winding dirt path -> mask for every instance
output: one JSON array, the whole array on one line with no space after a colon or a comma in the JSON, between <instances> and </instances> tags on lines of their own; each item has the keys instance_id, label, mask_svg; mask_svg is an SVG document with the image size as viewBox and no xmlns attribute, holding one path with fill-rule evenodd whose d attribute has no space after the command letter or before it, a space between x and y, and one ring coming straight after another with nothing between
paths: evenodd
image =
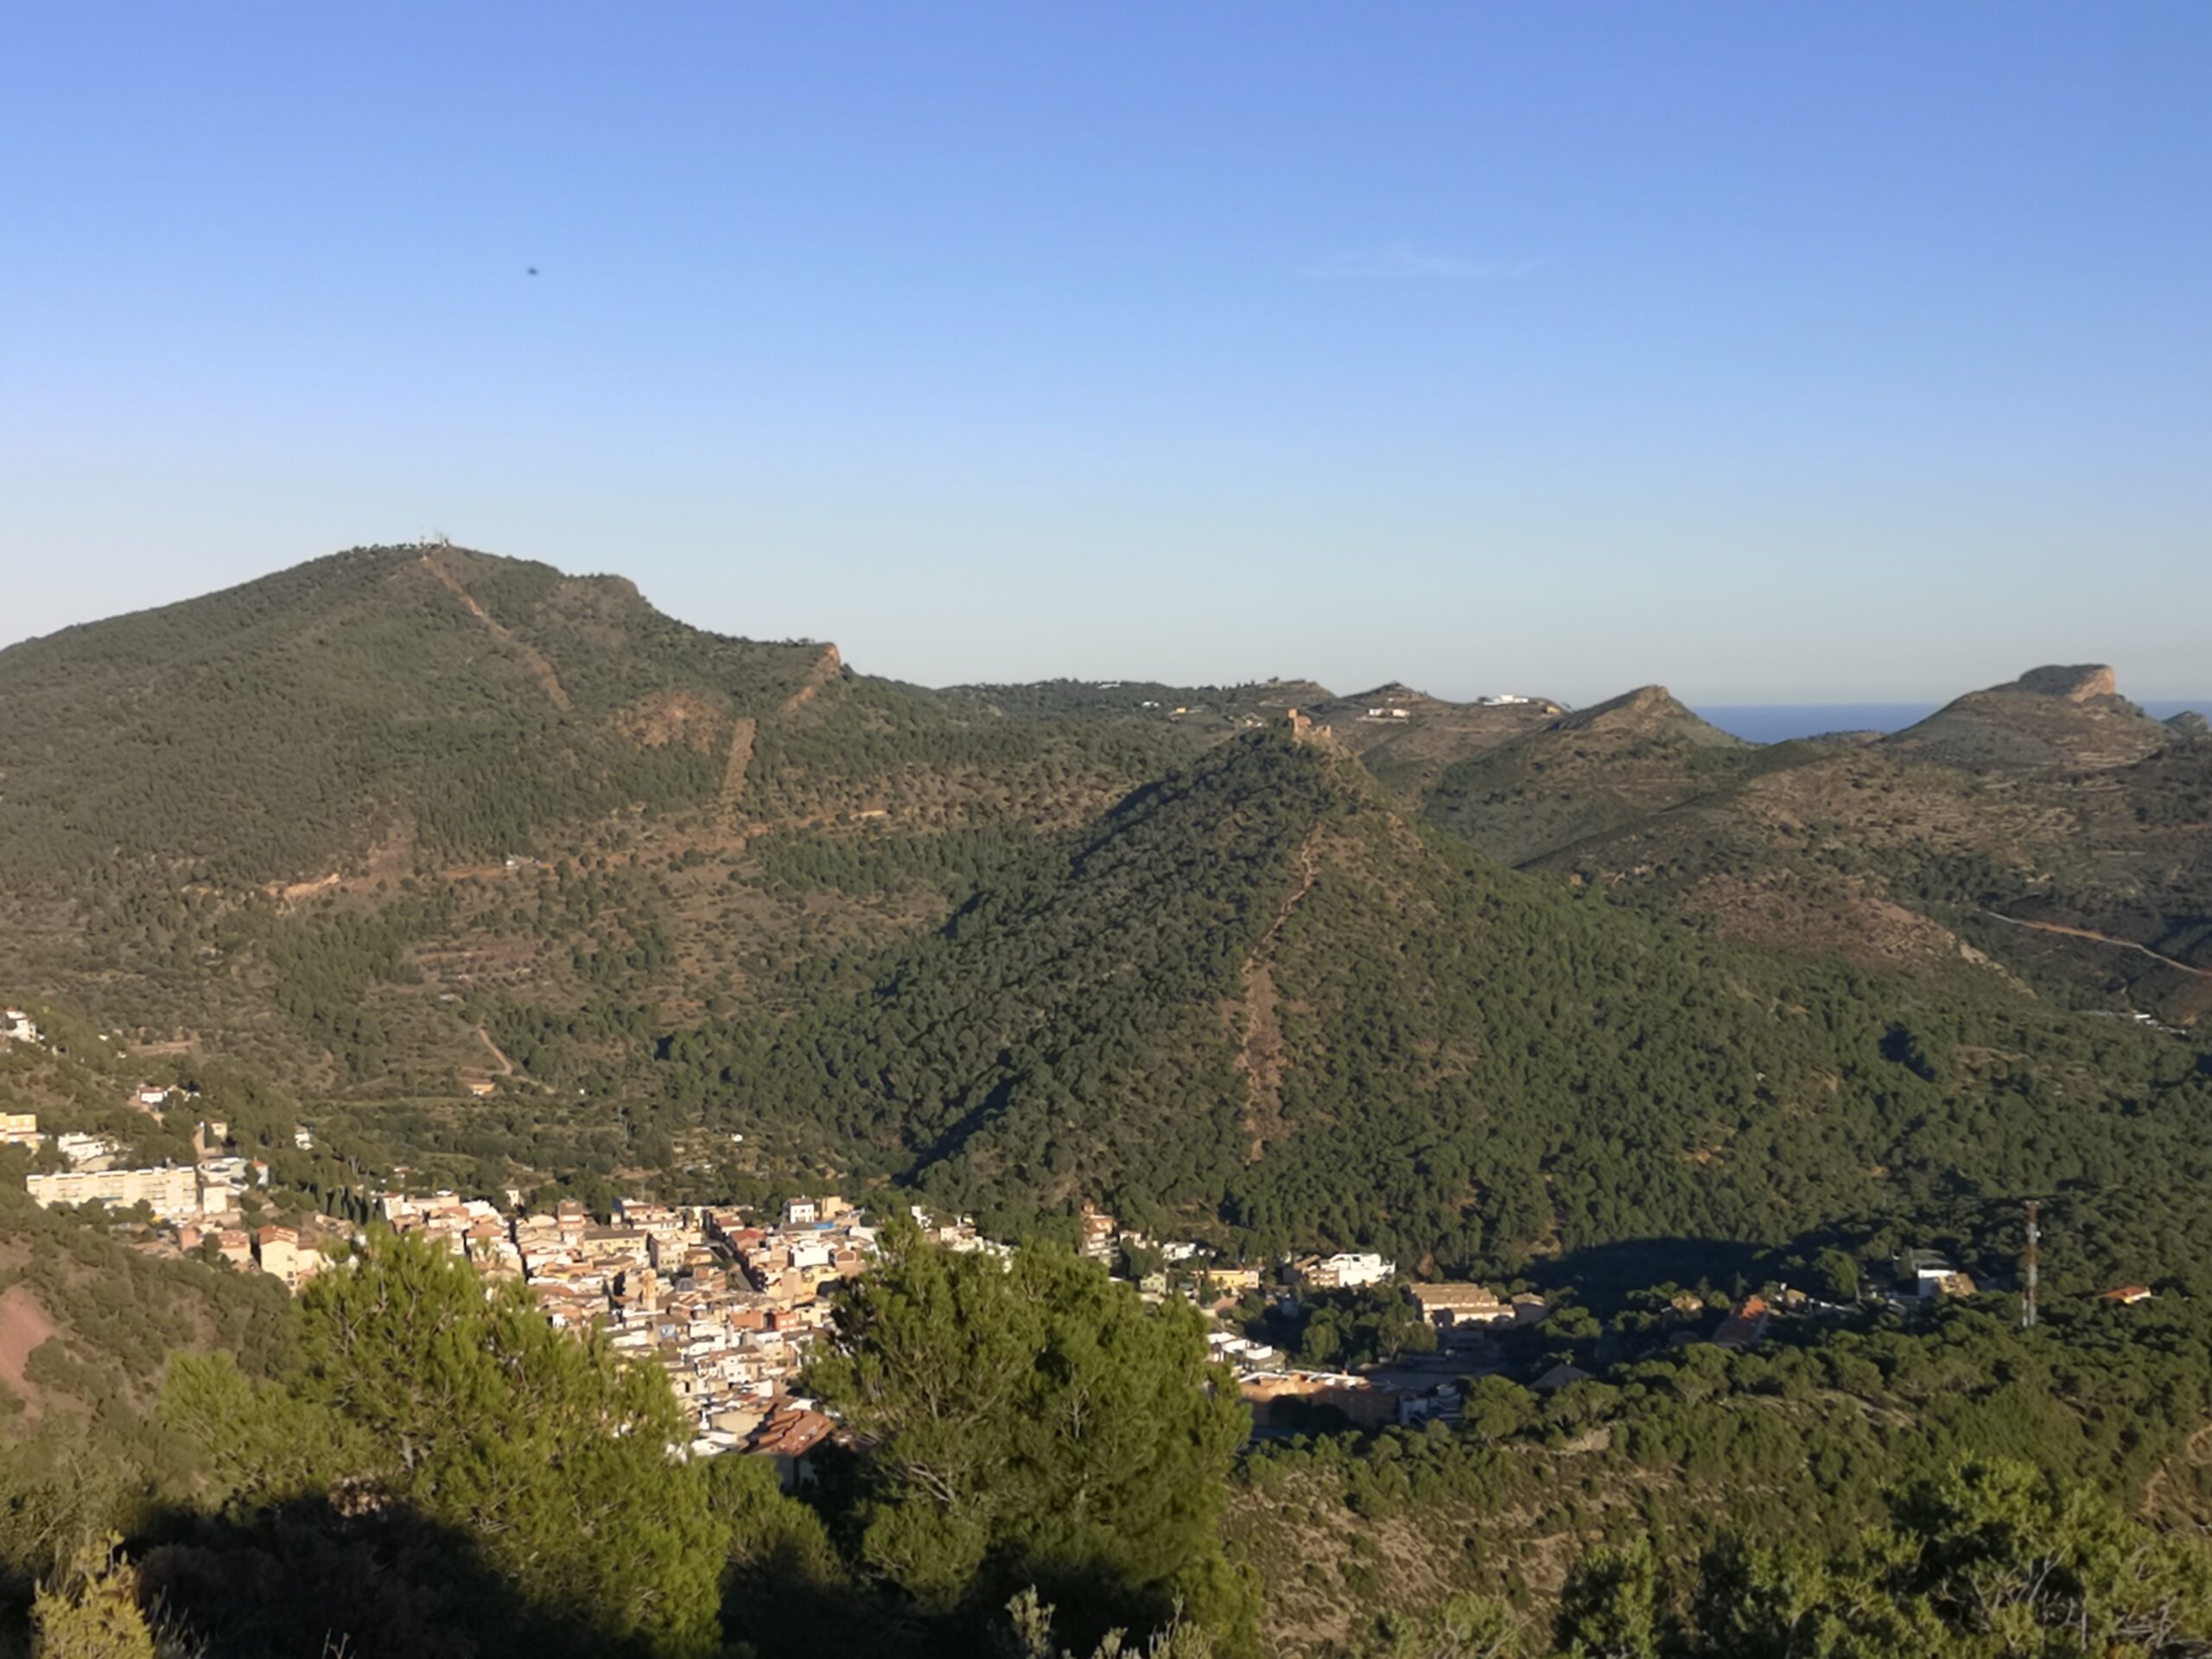
<instances>
[{"instance_id":1,"label":"winding dirt path","mask_svg":"<svg viewBox=\"0 0 2212 1659\"><path fill-rule=\"evenodd\" d=\"M488 1052L503 1076L512 1077L518 1069L510 1058L499 1047L484 1026L479 1025L474 1028L476 1035Z\"/></svg>"},{"instance_id":2,"label":"winding dirt path","mask_svg":"<svg viewBox=\"0 0 2212 1659\"><path fill-rule=\"evenodd\" d=\"M842 669L842 658L837 647L832 645L825 647L800 686L781 706L781 713L790 715L814 698L823 686L836 676Z\"/></svg>"},{"instance_id":3,"label":"winding dirt path","mask_svg":"<svg viewBox=\"0 0 2212 1659\"><path fill-rule=\"evenodd\" d=\"M2139 954L2171 969L2196 977L2212 980L2212 969L2201 968L2164 955L2133 941L2115 938L2088 930L2058 924L2031 921L2007 917L1993 911L1985 911L1984 915L2014 926L2104 944Z\"/></svg>"}]
</instances>

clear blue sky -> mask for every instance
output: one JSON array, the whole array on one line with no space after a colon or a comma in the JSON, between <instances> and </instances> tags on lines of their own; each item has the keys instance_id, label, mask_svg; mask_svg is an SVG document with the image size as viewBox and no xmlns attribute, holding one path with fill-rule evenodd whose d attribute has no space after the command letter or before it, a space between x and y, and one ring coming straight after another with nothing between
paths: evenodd
<instances>
[{"instance_id":1,"label":"clear blue sky","mask_svg":"<svg viewBox=\"0 0 2212 1659\"><path fill-rule=\"evenodd\" d=\"M2212 6L2186 3L907 5L71 4L0 13L0 641L223 585L341 546L441 529L467 545L632 575L663 609L724 632L834 638L859 667L925 680L1132 674L1186 680L1311 673L1346 690L1396 677L1452 695L1510 688L1584 700L1652 679L1706 701L1936 696L2050 659L2113 661L2140 697L2212 690Z\"/></svg>"}]
</instances>

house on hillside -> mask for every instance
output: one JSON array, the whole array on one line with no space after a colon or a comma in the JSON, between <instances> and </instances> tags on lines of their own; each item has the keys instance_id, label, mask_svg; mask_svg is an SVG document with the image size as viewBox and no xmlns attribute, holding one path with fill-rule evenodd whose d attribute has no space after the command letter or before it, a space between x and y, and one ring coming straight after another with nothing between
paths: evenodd
<instances>
[{"instance_id":1,"label":"house on hillside","mask_svg":"<svg viewBox=\"0 0 2212 1659\"><path fill-rule=\"evenodd\" d=\"M1907 1251L1899 1280L1911 1282L1916 1296L1923 1301L1942 1296L1972 1296L1977 1290L1971 1276L1956 1269L1942 1254L1924 1249Z\"/></svg>"},{"instance_id":2,"label":"house on hillside","mask_svg":"<svg viewBox=\"0 0 2212 1659\"><path fill-rule=\"evenodd\" d=\"M16 1007L9 1007L0 1011L0 1044L16 1042L36 1044L41 1041L41 1033L26 1011Z\"/></svg>"},{"instance_id":3,"label":"house on hillside","mask_svg":"<svg viewBox=\"0 0 2212 1659\"><path fill-rule=\"evenodd\" d=\"M298 1232L292 1228L274 1225L261 1227L254 1236L256 1255L262 1270L278 1279L295 1294L324 1266L323 1257L315 1249L303 1247Z\"/></svg>"},{"instance_id":4,"label":"house on hillside","mask_svg":"<svg viewBox=\"0 0 2212 1659\"><path fill-rule=\"evenodd\" d=\"M33 1113L0 1113L0 1146L15 1146L34 1149L40 1141L36 1115Z\"/></svg>"},{"instance_id":5,"label":"house on hillside","mask_svg":"<svg viewBox=\"0 0 2212 1659\"><path fill-rule=\"evenodd\" d=\"M830 1438L836 1427L833 1421L819 1413L791 1402L773 1411L754 1433L745 1450L773 1458L780 1484L788 1492L811 1483L816 1475L810 1460L813 1452Z\"/></svg>"},{"instance_id":6,"label":"house on hillside","mask_svg":"<svg viewBox=\"0 0 2212 1659\"><path fill-rule=\"evenodd\" d=\"M1486 1287L1469 1282L1414 1283L1408 1288L1425 1320L1442 1332L1458 1326L1511 1323L1515 1319L1514 1308Z\"/></svg>"},{"instance_id":7,"label":"house on hillside","mask_svg":"<svg viewBox=\"0 0 2212 1659\"><path fill-rule=\"evenodd\" d=\"M1302 1257L1293 1265L1300 1281L1313 1288L1355 1288L1384 1283L1396 1272L1395 1262L1372 1252L1339 1252L1331 1255Z\"/></svg>"},{"instance_id":8,"label":"house on hillside","mask_svg":"<svg viewBox=\"0 0 2212 1659\"><path fill-rule=\"evenodd\" d=\"M1746 1349L1755 1346L1763 1339L1771 1313L1770 1306L1763 1297L1753 1294L1739 1305L1723 1323L1713 1339L1715 1346L1732 1351Z\"/></svg>"},{"instance_id":9,"label":"house on hillside","mask_svg":"<svg viewBox=\"0 0 2212 1659\"><path fill-rule=\"evenodd\" d=\"M122 1150L121 1144L111 1137L104 1135L79 1131L67 1131L56 1135L54 1141L56 1150L72 1168L100 1170L108 1167Z\"/></svg>"}]
</instances>

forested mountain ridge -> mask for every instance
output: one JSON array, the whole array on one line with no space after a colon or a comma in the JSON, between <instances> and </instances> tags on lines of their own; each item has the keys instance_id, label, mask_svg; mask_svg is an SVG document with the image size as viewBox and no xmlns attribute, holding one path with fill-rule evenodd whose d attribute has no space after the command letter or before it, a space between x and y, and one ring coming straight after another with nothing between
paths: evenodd
<instances>
[{"instance_id":1,"label":"forested mountain ridge","mask_svg":"<svg viewBox=\"0 0 2212 1659\"><path fill-rule=\"evenodd\" d=\"M2212 1083L2192 1049L2154 1032L2055 1012L1984 969L1913 982L1747 949L1637 916L1603 893L1512 874L1408 816L1333 746L1256 733L1225 746L992 879L944 927L885 955L856 992L833 988L793 1019L724 1022L675 1037L665 1061L671 1103L760 1139L781 1159L902 1178L1017 1231L1088 1198L1159 1229L1198 1229L1259 1249L1374 1247L1437 1268L1498 1268L1630 1241L1736 1240L1770 1246L1866 1215L1920 1212L1954 1198L2076 1185L2084 1202L2139 1211L2127 1244L2190 1256L2175 1211L2129 1179L2150 1160L2194 1182Z\"/></svg>"},{"instance_id":2,"label":"forested mountain ridge","mask_svg":"<svg viewBox=\"0 0 2212 1659\"><path fill-rule=\"evenodd\" d=\"M1459 761L1443 771L1426 796L1427 815L1505 862L1519 864L1708 792L1746 769L1757 747L1710 725L1678 702L1665 688L1654 684L1551 720L1499 746Z\"/></svg>"},{"instance_id":3,"label":"forested mountain ridge","mask_svg":"<svg viewBox=\"0 0 2212 1659\"><path fill-rule=\"evenodd\" d=\"M832 645L734 640L691 629L652 610L628 582L437 546L357 549L183 604L72 629L0 653L0 921L18 952L15 980L123 1027L249 1056L269 1071L321 1088L398 1073L410 1087L453 1089L458 1076L513 1073L474 1028L524 1037L556 1029L605 1050L841 947L880 943L934 918L1001 844L1099 810L1184 752L1176 734L1137 725L1011 721L974 702L853 674Z\"/></svg>"},{"instance_id":4,"label":"forested mountain ridge","mask_svg":"<svg viewBox=\"0 0 2212 1659\"><path fill-rule=\"evenodd\" d=\"M10 785L0 807L0 845L16 884L153 861L186 880L284 882L365 858L404 821L411 843L437 860L480 860L531 849L533 832L560 818L699 795L717 781L734 721L767 714L811 682L827 648L721 640L661 618L620 578L568 578L547 567L437 547L355 549L198 600L64 631L0 652L0 766Z\"/></svg>"},{"instance_id":5,"label":"forested mountain ridge","mask_svg":"<svg viewBox=\"0 0 2212 1659\"><path fill-rule=\"evenodd\" d=\"M345 1629L373 1647L454 1652L973 1652L1077 1535L1137 1573L1068 1628L1170 1617L1171 1591L1214 1630L1315 1658L1416 1652L1449 1590L1508 1621L1491 1652L1610 1651L1607 1621L1640 1617L1659 1647L1741 1656L1737 1611L1841 1618L1941 1597L1895 1566L1927 1534L1910 1481L1961 1459L2024 1456L2134 1514L2198 1529L2211 1513L2212 1058L2171 996L2169 1023L2124 1019L2145 977L2114 989L2025 950L2141 954L2142 973L2192 982L2211 745L2183 723L2150 741L2112 690L2079 670L1964 699L1916 736L1745 746L1655 687L1576 713L1534 700L1454 705L1387 683L1353 698L1306 683L925 690L853 671L830 647L715 639L658 616L625 585L433 547L364 550L178 609L0 652L0 992L32 1004L49 1041L0 1052L0 1109L118 1135L131 1157L181 1159L195 1116L221 1116L273 1182L251 1217L354 1218L371 1185L772 1204L794 1190L852 1195L887 1219L913 1194L976 1214L989 1234L1044 1240L1012 1276L989 1258L919 1256L877 1307L848 1303L849 1417L886 1454L777 1498L750 1459L666 1459L677 1408L652 1376L547 1328L518 1287L489 1303L458 1262L378 1242L299 1305L124 1224L31 1210L19 1178L58 1153L0 1152L0 1644L8 1609L67 1582L46 1509L123 1530L143 1592L226 1656L292 1651ZM1251 1454L1223 1490L1239 1425L1206 1376L1196 1315L1173 1306L1147 1335L1134 1291L1050 1248L1096 1203L1158 1238L1195 1237L1272 1266L1287 1252L1374 1249L1411 1274L1540 1287L1555 1317L1505 1340L1532 1382L1558 1363L1595 1379L1537 1393L1500 1374L1470 1384L1460 1423ZM1859 1272L1928 1245L2005 1286L2018 1246L2018 1198L2044 1199L2048 1325L2017 1332L2010 1297L1928 1312L1854 1294ZM870 1419L869 1330L938 1353L927 1373L989 1433L957 1427L957 1503L915 1449L913 1402ZM1784 1281L1837 1299L1732 1356L1696 1333L1745 1291ZM365 1352L329 1346L383 1287L405 1285L484 1338L425 1352L427 1321L388 1317ZM1955 1529L2047 1496L1974 1461ZM1736 1595L1735 1530L1773 1533L1796 1552ZM1132 1421L1205 1465L1162 1500ZM145 1074L202 1090L166 1123L128 1110ZM1060 1459L1040 1426L1104 1436L1096 1465ZM79 1465L86 1425L119 1455L96 1487ZM1891 1513L1893 1560L1853 1556L1851 1541ZM2212 1579L2186 1586L2190 1628L2212 1629ZM2145 1543L2084 1510L2073 1540ZM1861 1648L1891 1658L1980 1650L1929 1641ZM971 1389L980 1357L1022 1387Z\"/></svg>"},{"instance_id":6,"label":"forested mountain ridge","mask_svg":"<svg viewBox=\"0 0 2212 1659\"><path fill-rule=\"evenodd\" d=\"M232 1056L358 1116L363 1148L505 1181L662 1172L708 1130L828 1170L913 1180L1020 1227L1088 1199L1269 1245L1376 1243L1444 1266L1510 1262L1641 1236L1780 1241L1847 1217L1911 1209L1937 1192L2107 1182L2120 1154L2160 1160L2196 1089L2186 1040L2110 1020L2129 995L2183 1019L2198 992L2211 744L2132 714L2096 672L2037 671L1895 740L1751 747L1714 729L1656 686L1572 714L1541 699L1452 705L1394 683L1348 699L1291 679L1222 690L1068 682L930 691L855 673L828 645L724 640L660 617L626 583L435 546L357 550L232 591L0 652L0 901L11 982L204 1059ZM1961 724L2036 734L2041 760L1956 761ZM2117 994L2073 963L2119 963ZM1318 741L1286 740L1294 707Z\"/></svg>"}]
</instances>

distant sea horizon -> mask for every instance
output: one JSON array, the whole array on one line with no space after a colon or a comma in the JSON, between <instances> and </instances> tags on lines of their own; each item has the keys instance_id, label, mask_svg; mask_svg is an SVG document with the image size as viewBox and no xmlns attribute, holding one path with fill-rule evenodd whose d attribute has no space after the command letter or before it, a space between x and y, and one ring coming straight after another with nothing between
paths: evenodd
<instances>
[{"instance_id":1,"label":"distant sea horizon","mask_svg":"<svg viewBox=\"0 0 2212 1659\"><path fill-rule=\"evenodd\" d=\"M1944 702L1912 702L1704 705L1694 710L1716 727L1751 741L1764 744L1833 733L1860 731L1896 732L1923 720L1944 706ZM2196 709L2212 716L2212 696L2195 699L2149 701L2139 705L2151 715L2162 721L2184 710Z\"/></svg>"}]
</instances>

